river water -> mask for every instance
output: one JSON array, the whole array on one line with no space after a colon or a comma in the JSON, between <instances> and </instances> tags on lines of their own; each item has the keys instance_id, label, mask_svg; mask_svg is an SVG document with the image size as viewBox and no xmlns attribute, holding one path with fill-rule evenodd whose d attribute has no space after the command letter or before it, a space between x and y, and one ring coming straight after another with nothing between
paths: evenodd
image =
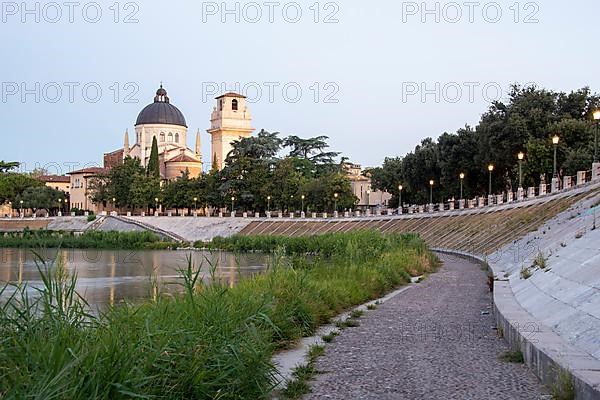
<instances>
[{"instance_id":1,"label":"river water","mask_svg":"<svg viewBox=\"0 0 600 400\"><path fill-rule=\"evenodd\" d=\"M179 269L187 267L187 257L191 256L194 264L202 270L201 275L206 283L210 283L211 275L211 265L216 266L214 277L232 287L241 277L265 272L269 259L267 255L253 253L235 254L224 252L190 251L74 250L50 250L42 250L40 257L49 262L61 256L68 272L77 274L77 291L89 302L91 309L99 309L125 301L133 303L151 297L154 293L151 276L155 276L162 291L171 293L182 292ZM42 286L36 263L37 258L31 250L23 249L0 249L0 283L26 283L33 294L34 288Z\"/></svg>"}]
</instances>

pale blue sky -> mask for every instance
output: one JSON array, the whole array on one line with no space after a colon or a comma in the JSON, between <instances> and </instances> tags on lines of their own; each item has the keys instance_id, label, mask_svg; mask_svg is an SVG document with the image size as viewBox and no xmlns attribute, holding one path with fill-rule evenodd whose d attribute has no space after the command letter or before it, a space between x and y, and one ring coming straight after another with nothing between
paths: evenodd
<instances>
[{"instance_id":1,"label":"pale blue sky","mask_svg":"<svg viewBox=\"0 0 600 400\"><path fill-rule=\"evenodd\" d=\"M28 170L55 162L65 173L70 166L101 163L103 153L121 147L124 129L132 131L138 112L151 101L160 81L164 82L173 103L182 110L192 133L201 128L205 160L210 161L209 135L205 133L213 104L211 95L202 89L215 83L259 85L264 96L250 106L256 128L303 136L328 135L333 148L363 165L379 165L386 156L403 155L423 139L476 122L499 86L506 92L512 82L533 82L554 90L570 90L588 85L597 91L600 54L598 47L600 4L593 0L517 2L520 12L516 15L515 1L481 2L472 9L474 22L469 22L469 8L463 3L439 2L439 24L435 14L421 15L421 4L394 0L367 1L349 0L318 3L320 23L315 23L315 1L281 2L274 7L273 22L269 22L269 7L259 0L263 18L255 24L256 8L241 1L238 24L232 15L202 13L221 8L222 2L143 0L136 9L125 1L117 3L121 11L115 24L114 0L98 2L103 14L98 24L85 21L82 6L87 6L86 18L95 19L94 4L82 1L74 10L73 23L69 23L69 8L60 1L62 16L55 24L56 8L39 6L39 13L24 14L20 3L3 2L0 30L2 38L0 72L1 80L0 117L3 123L0 159L23 161ZM94 82L104 91L97 104L83 98L82 86ZM433 93L421 100L420 85L435 90L437 81L447 92L437 102ZM137 104L123 102L128 81L138 86ZM293 84L302 89L302 97L296 104L285 100L282 87L288 83L290 97L294 96ZM39 104L32 93L22 99L22 84L34 92L39 81ZM77 82L72 103L65 82ZM267 82L279 82L271 103ZM55 95L54 81L62 87L62 98L53 103ZM115 103L113 83L119 82L121 98ZM293 19L298 6L303 12L299 23L285 21ZM137 23L122 22L134 10ZM324 102L327 95L339 89L333 96L337 103ZM499 21L492 23L498 7L503 11ZM457 17L457 3L463 15L457 23L450 22ZM464 94L455 102L457 85ZM330 14L337 23L322 23ZM315 102L315 82L319 88L319 101ZM436 2L429 0L427 7L434 10ZM488 86L488 98L482 93L484 84ZM236 3L231 1L224 3L233 10ZM469 85L476 86L469 100ZM36 2L26 2L32 10ZM190 147L195 135L189 134Z\"/></svg>"}]
</instances>

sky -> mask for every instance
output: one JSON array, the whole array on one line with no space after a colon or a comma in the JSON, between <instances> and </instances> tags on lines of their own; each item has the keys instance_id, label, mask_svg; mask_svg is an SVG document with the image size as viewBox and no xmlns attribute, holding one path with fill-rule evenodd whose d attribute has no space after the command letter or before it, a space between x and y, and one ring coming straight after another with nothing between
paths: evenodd
<instances>
[{"instance_id":1,"label":"sky","mask_svg":"<svg viewBox=\"0 0 600 400\"><path fill-rule=\"evenodd\" d=\"M162 81L173 103L184 113L189 127L188 143L193 149L196 130L202 131L203 159L210 162L209 117L217 95L231 89L248 95L255 128L304 137L327 135L332 148L362 166L379 166L386 157L403 156L424 138L455 131L466 124L475 125L492 100L505 100L511 83L533 84L556 91L570 91L586 86L597 92L600 55L598 47L600 3L593 0L575 0L450 2L381 0L215 2L173 0L111 1L89 2L1 2L0 29L0 119L4 126L0 138L0 160L21 161L23 171L41 167L59 175L84 166L101 165L103 154L122 147L124 130L128 129L132 143L135 120L141 108L150 103Z\"/></svg>"}]
</instances>

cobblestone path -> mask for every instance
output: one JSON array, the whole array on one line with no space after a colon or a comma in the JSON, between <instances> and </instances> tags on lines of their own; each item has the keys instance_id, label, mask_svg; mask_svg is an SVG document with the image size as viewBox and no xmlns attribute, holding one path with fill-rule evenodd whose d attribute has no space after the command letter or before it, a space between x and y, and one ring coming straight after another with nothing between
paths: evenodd
<instances>
[{"instance_id":1,"label":"cobblestone path","mask_svg":"<svg viewBox=\"0 0 600 400\"><path fill-rule=\"evenodd\" d=\"M491 295L487 286L487 278L476 263L458 257L442 255L444 266L425 281L383 304L376 311L369 311L361 318L359 327L346 329L333 343L327 344L325 355L316 363L320 373L311 385L313 392L305 399L373 399L442 400L545 399L541 385L531 371L522 364L513 364L500 361L498 357L508 350L504 341L498 337L494 325Z\"/></svg>"}]
</instances>

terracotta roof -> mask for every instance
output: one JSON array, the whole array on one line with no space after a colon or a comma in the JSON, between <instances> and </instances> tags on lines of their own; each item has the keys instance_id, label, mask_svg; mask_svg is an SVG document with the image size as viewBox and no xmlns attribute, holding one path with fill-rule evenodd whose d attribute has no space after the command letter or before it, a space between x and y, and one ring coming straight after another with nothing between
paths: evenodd
<instances>
[{"instance_id":1,"label":"terracotta roof","mask_svg":"<svg viewBox=\"0 0 600 400\"><path fill-rule=\"evenodd\" d=\"M38 176L38 180L49 183L51 182L70 183L70 177L68 176L48 175Z\"/></svg>"},{"instance_id":2,"label":"terracotta roof","mask_svg":"<svg viewBox=\"0 0 600 400\"><path fill-rule=\"evenodd\" d=\"M200 163L200 161L187 155L184 154L180 154L176 156L164 162L167 162L165 163L177 162L196 163Z\"/></svg>"},{"instance_id":3,"label":"terracotta roof","mask_svg":"<svg viewBox=\"0 0 600 400\"><path fill-rule=\"evenodd\" d=\"M246 96L233 92L229 92L215 98L216 99L220 99L226 97L244 98L245 100Z\"/></svg>"},{"instance_id":4,"label":"terracotta roof","mask_svg":"<svg viewBox=\"0 0 600 400\"><path fill-rule=\"evenodd\" d=\"M106 173L110 170L109 169L100 167L93 167L89 168L85 168L83 169L70 172L68 175L81 174L102 174Z\"/></svg>"}]
</instances>

